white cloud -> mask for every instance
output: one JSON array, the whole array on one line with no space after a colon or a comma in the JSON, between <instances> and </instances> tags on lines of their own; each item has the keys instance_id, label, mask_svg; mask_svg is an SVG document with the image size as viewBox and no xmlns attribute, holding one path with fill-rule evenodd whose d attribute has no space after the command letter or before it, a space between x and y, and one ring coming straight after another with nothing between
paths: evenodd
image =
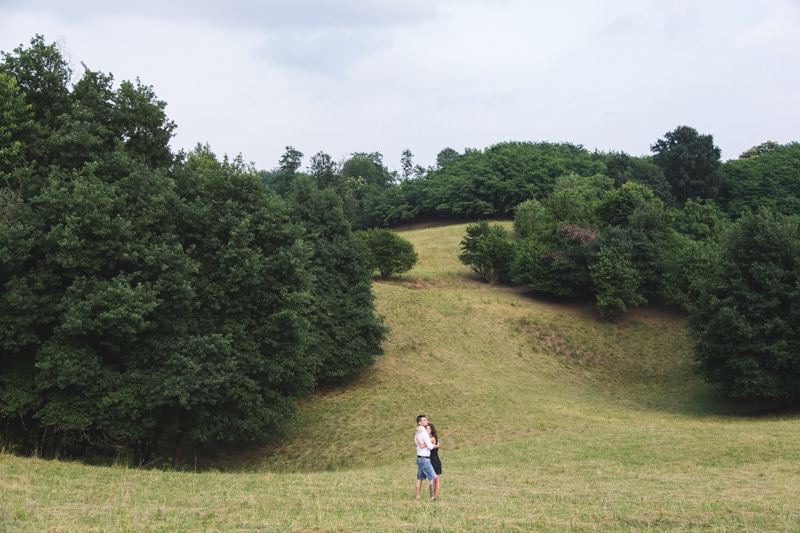
<instances>
[{"instance_id":1,"label":"white cloud","mask_svg":"<svg viewBox=\"0 0 800 533\"><path fill-rule=\"evenodd\" d=\"M650 143L682 123L712 134L727 158L768 139L783 142L796 141L797 97L800 76L793 67L800 49L798 2L791 0L763 0L737 4L721 0L657 0L645 3L633 0L538 2L519 0L347 0L155 2L111 3L98 1L13 0L0 3L0 50L9 51L38 33L50 40L65 40L74 61L114 75L119 80L138 77L168 103L167 112L179 126L175 147L191 148L197 142L208 142L217 153L241 154L261 168L273 168L288 144L310 155L322 149L337 159L355 151L381 151L391 169L398 167L401 150L409 147L421 165L432 164L441 148L483 148L504 140L565 141L603 150L621 150L637 155L649 153Z\"/></svg>"},{"instance_id":2,"label":"white cloud","mask_svg":"<svg viewBox=\"0 0 800 533\"><path fill-rule=\"evenodd\" d=\"M764 45L770 53L786 54L796 56L800 55L800 3L795 0L766 0L765 5L772 12L770 17L754 25L743 34L740 41L744 45Z\"/></svg>"}]
</instances>

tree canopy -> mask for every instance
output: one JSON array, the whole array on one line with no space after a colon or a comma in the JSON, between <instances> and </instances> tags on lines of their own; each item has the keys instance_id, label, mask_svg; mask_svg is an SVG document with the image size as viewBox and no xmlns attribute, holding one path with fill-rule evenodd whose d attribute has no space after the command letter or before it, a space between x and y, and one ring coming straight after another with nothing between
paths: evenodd
<instances>
[{"instance_id":1,"label":"tree canopy","mask_svg":"<svg viewBox=\"0 0 800 533\"><path fill-rule=\"evenodd\" d=\"M173 443L173 463L179 464L184 442L248 441L278 437L292 422L297 398L310 392L320 380L342 377L373 363L387 331L374 310L366 251L352 234L339 197L293 184L293 198L281 198L264 185L258 172L239 157L218 159L208 146L200 145L187 154L173 154L168 146L175 127L165 114L166 104L138 80L114 85L112 75L86 69L76 82L57 48L37 36L28 47L3 55L0 76L4 117L0 140L0 431L30 453L52 455L100 441L129 446L143 463L166 438ZM284 171L296 173L302 153L289 150Z\"/></svg>"},{"instance_id":2,"label":"tree canopy","mask_svg":"<svg viewBox=\"0 0 800 533\"><path fill-rule=\"evenodd\" d=\"M697 369L708 381L719 384L723 392L731 397L757 401L796 401L800 399L800 334L797 327L800 316L800 234L796 221L762 208L756 212L745 215L733 227L724 240L720 260L715 265L689 317L689 330L696 343Z\"/></svg>"},{"instance_id":3,"label":"tree canopy","mask_svg":"<svg viewBox=\"0 0 800 533\"><path fill-rule=\"evenodd\" d=\"M713 199L717 196L719 184L720 149L714 145L712 136L700 134L693 128L686 126L680 126L674 130L666 133L663 139L659 139L651 147L653 154L653 162L661 168L671 187L672 193L678 205L683 205L687 199Z\"/></svg>"}]
</instances>

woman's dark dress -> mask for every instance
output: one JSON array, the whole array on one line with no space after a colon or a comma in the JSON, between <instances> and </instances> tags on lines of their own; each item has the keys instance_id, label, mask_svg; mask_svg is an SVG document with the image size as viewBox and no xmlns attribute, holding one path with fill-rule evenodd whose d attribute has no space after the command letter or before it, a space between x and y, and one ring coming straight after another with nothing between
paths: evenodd
<instances>
[{"instance_id":1,"label":"woman's dark dress","mask_svg":"<svg viewBox=\"0 0 800 533\"><path fill-rule=\"evenodd\" d=\"M438 448L434 448L431 452L430 456L431 464L434 470L437 475L442 475L442 465L438 453Z\"/></svg>"}]
</instances>

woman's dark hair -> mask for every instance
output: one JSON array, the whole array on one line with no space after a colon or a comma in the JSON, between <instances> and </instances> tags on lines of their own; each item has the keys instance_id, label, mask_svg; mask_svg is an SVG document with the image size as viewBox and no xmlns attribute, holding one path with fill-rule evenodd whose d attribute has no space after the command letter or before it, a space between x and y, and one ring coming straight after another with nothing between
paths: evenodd
<instances>
[{"instance_id":1,"label":"woman's dark hair","mask_svg":"<svg viewBox=\"0 0 800 533\"><path fill-rule=\"evenodd\" d=\"M435 428L433 424L429 422L428 427L430 427L432 436L436 439L437 443L439 441L438 436Z\"/></svg>"}]
</instances>

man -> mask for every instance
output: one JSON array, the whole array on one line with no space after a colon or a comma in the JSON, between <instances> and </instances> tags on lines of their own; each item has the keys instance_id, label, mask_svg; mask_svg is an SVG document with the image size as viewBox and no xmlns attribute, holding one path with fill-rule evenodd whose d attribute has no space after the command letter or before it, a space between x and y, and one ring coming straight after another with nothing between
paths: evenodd
<instances>
[{"instance_id":1,"label":"man","mask_svg":"<svg viewBox=\"0 0 800 533\"><path fill-rule=\"evenodd\" d=\"M417 417L417 425L415 436L415 440L417 456L417 463L418 469L415 490L416 499L420 499L422 481L427 478L433 483L437 476L431 464L430 457L431 451L434 447L426 429L428 422L427 418L423 413ZM432 495L431 500L436 499Z\"/></svg>"}]
</instances>

